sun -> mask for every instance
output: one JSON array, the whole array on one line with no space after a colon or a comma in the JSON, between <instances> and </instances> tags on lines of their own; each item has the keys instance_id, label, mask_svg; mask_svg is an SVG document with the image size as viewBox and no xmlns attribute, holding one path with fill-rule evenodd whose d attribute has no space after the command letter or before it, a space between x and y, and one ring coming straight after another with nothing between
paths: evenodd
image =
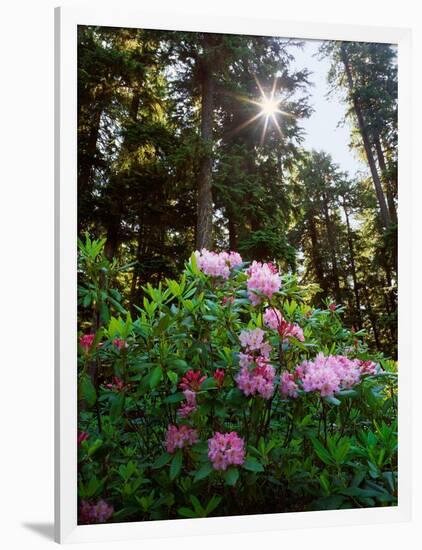
<instances>
[{"instance_id":1,"label":"sun","mask_svg":"<svg viewBox=\"0 0 422 550\"><path fill-rule=\"evenodd\" d=\"M274 116L277 112L280 112L279 107L279 103L281 102L276 100L271 97L266 97L264 96L260 102L260 107L263 115L270 117Z\"/></svg>"},{"instance_id":2,"label":"sun","mask_svg":"<svg viewBox=\"0 0 422 550\"><path fill-rule=\"evenodd\" d=\"M242 102L251 104L258 107L257 112L250 118L233 130L232 134L239 132L253 123L261 121L262 125L260 144L264 143L267 132L270 127L275 128L281 138L284 136L280 124L281 120L286 117L291 117L295 118L294 114L281 109L283 102L283 97L280 92L276 93L277 88L278 76L274 78L273 84L271 90L264 90L256 76L255 79L260 96L259 98L255 99L234 95Z\"/></svg>"}]
</instances>

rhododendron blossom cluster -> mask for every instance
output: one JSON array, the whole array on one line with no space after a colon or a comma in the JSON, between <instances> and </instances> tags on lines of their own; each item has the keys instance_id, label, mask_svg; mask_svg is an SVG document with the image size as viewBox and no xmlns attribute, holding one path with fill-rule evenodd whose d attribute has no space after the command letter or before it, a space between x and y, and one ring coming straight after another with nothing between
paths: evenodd
<instances>
[{"instance_id":1,"label":"rhododendron blossom cluster","mask_svg":"<svg viewBox=\"0 0 422 550\"><path fill-rule=\"evenodd\" d=\"M377 370L377 365L372 361L368 360L366 361L360 360L359 363L359 367L362 375L372 375L376 374Z\"/></svg>"},{"instance_id":2,"label":"rhododendron blossom cluster","mask_svg":"<svg viewBox=\"0 0 422 550\"><path fill-rule=\"evenodd\" d=\"M247 396L251 395L260 394L263 398L268 399L273 395L274 387L275 370L269 363L269 357L271 350L270 344L264 340L265 332L259 328L241 332L239 338L241 344L245 351L239 354L241 370L235 379L240 390Z\"/></svg>"},{"instance_id":3,"label":"rhododendron blossom cluster","mask_svg":"<svg viewBox=\"0 0 422 550\"><path fill-rule=\"evenodd\" d=\"M212 438L208 440L208 456L215 470L226 470L231 465L239 465L243 464L245 456L245 446L244 441L236 432L232 432L224 434L217 431Z\"/></svg>"},{"instance_id":4,"label":"rhododendron blossom cluster","mask_svg":"<svg viewBox=\"0 0 422 550\"><path fill-rule=\"evenodd\" d=\"M304 336L303 331L299 325L295 323L290 323L284 320L282 320L278 329L280 336L283 337L283 342L288 342L288 337L293 337L300 341L304 342Z\"/></svg>"},{"instance_id":5,"label":"rhododendron blossom cluster","mask_svg":"<svg viewBox=\"0 0 422 550\"><path fill-rule=\"evenodd\" d=\"M91 347L95 338L95 334L85 334L87 335L82 335L79 340L79 342L85 353L87 353Z\"/></svg>"},{"instance_id":6,"label":"rhododendron blossom cluster","mask_svg":"<svg viewBox=\"0 0 422 550\"><path fill-rule=\"evenodd\" d=\"M313 361L306 361L301 364L301 381L305 392L311 392L315 391L319 392L322 397L327 396L331 396L342 389L349 389L361 381L361 372L358 360L352 360L344 356L339 355L333 356L325 356L320 352Z\"/></svg>"},{"instance_id":7,"label":"rhododendron blossom cluster","mask_svg":"<svg viewBox=\"0 0 422 550\"><path fill-rule=\"evenodd\" d=\"M245 330L240 332L239 339L242 347L245 349L246 353L257 353L265 357L268 357L271 350L270 344L264 341L265 336L265 332L260 328L256 328L252 330Z\"/></svg>"},{"instance_id":8,"label":"rhododendron blossom cluster","mask_svg":"<svg viewBox=\"0 0 422 550\"><path fill-rule=\"evenodd\" d=\"M249 299L254 306L259 305L262 301L262 297L256 292L258 292L264 295L268 298L272 297L274 293L279 291L281 286L281 279L277 269L272 263L263 263L254 261L246 272L248 276L247 285Z\"/></svg>"},{"instance_id":9,"label":"rhododendron blossom cluster","mask_svg":"<svg viewBox=\"0 0 422 550\"><path fill-rule=\"evenodd\" d=\"M274 367L269 364L268 359L259 356L253 363L254 367L250 368L247 366L242 367L241 370L235 379L239 388L246 396L258 394L262 396L265 399L270 399L274 392L274 385L275 371Z\"/></svg>"},{"instance_id":10,"label":"rhododendron blossom cluster","mask_svg":"<svg viewBox=\"0 0 422 550\"><path fill-rule=\"evenodd\" d=\"M167 452L174 453L176 449L181 448L192 445L198 441L198 435L196 430L185 425L181 425L179 428L174 425L169 425L167 430L165 443Z\"/></svg>"},{"instance_id":11,"label":"rhododendron blossom cluster","mask_svg":"<svg viewBox=\"0 0 422 550\"><path fill-rule=\"evenodd\" d=\"M272 329L277 330L281 323L283 319L281 312L276 308L272 307L268 307L265 311L263 317L263 321L265 326Z\"/></svg>"},{"instance_id":12,"label":"rhododendron blossom cluster","mask_svg":"<svg viewBox=\"0 0 422 550\"><path fill-rule=\"evenodd\" d=\"M126 383L118 377L117 376L113 376L113 382L105 385L108 389L119 392L123 391L129 388L130 386L131 385Z\"/></svg>"},{"instance_id":13,"label":"rhododendron blossom cluster","mask_svg":"<svg viewBox=\"0 0 422 550\"><path fill-rule=\"evenodd\" d=\"M194 392L199 391L201 386L202 382L206 380L206 376L202 375L201 371L197 371L189 370L182 378L178 386L183 390L190 390Z\"/></svg>"},{"instance_id":14,"label":"rhododendron blossom cluster","mask_svg":"<svg viewBox=\"0 0 422 550\"><path fill-rule=\"evenodd\" d=\"M84 441L88 440L89 436L89 435L87 432L83 431L79 431L78 434L77 439L78 447L80 447L83 441Z\"/></svg>"},{"instance_id":15,"label":"rhododendron blossom cluster","mask_svg":"<svg viewBox=\"0 0 422 550\"><path fill-rule=\"evenodd\" d=\"M225 374L224 370L222 369L216 369L216 370L213 375L213 377L216 383L218 388L221 388L223 385Z\"/></svg>"},{"instance_id":16,"label":"rhododendron blossom cluster","mask_svg":"<svg viewBox=\"0 0 422 550\"><path fill-rule=\"evenodd\" d=\"M296 381L295 375L285 370L280 377L280 391L283 397L290 397L297 398L298 394L299 387Z\"/></svg>"},{"instance_id":17,"label":"rhododendron blossom cluster","mask_svg":"<svg viewBox=\"0 0 422 550\"><path fill-rule=\"evenodd\" d=\"M127 342L123 339L119 338L115 338L113 341L113 345L119 349L120 350L128 347L128 346Z\"/></svg>"},{"instance_id":18,"label":"rhododendron blossom cluster","mask_svg":"<svg viewBox=\"0 0 422 550\"><path fill-rule=\"evenodd\" d=\"M196 409L196 394L193 390L186 389L183 393L186 400L184 404L178 409L177 413L180 417L185 418L191 415Z\"/></svg>"},{"instance_id":19,"label":"rhododendron blossom cluster","mask_svg":"<svg viewBox=\"0 0 422 550\"><path fill-rule=\"evenodd\" d=\"M304 342L304 336L302 328L298 324L286 322L280 311L276 308L270 307L265 310L263 317L263 321L265 326L272 329L277 330L282 337L284 342L288 342L288 337L293 337L300 341Z\"/></svg>"},{"instance_id":20,"label":"rhododendron blossom cluster","mask_svg":"<svg viewBox=\"0 0 422 550\"><path fill-rule=\"evenodd\" d=\"M235 252L223 252L217 253L203 248L200 252L196 250L195 254L197 265L200 270L207 275L214 277L221 277L224 279L228 279L230 274L230 270L242 264L243 262L239 253Z\"/></svg>"},{"instance_id":21,"label":"rhododendron blossom cluster","mask_svg":"<svg viewBox=\"0 0 422 550\"><path fill-rule=\"evenodd\" d=\"M110 505L103 500L100 500L96 503L90 503L86 501L82 501L80 506L79 513L79 522L82 524L92 524L105 523L112 515L114 511L113 506Z\"/></svg>"}]
</instances>

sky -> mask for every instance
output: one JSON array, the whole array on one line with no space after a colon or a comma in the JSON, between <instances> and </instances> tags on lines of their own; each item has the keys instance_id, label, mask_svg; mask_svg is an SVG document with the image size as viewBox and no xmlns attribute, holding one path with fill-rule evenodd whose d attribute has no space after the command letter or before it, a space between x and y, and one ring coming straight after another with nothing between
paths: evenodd
<instances>
[{"instance_id":1,"label":"sky","mask_svg":"<svg viewBox=\"0 0 422 550\"><path fill-rule=\"evenodd\" d=\"M367 171L366 166L349 147L350 137L350 127L347 122L343 125L338 125L344 118L346 111L346 107L339 94L332 94L328 97L329 86L327 80L330 63L328 59L319 60L315 55L322 42L314 40L305 40L303 49L295 48L293 54L295 58L294 66L298 69L306 68L311 72L310 81L315 85L310 88L310 95L309 102L315 112L307 119L301 119L300 123L306 132L306 136L303 145L307 149L323 150L331 155L334 162L338 164L341 170L348 172L351 177L355 176L358 172Z\"/></svg>"}]
</instances>

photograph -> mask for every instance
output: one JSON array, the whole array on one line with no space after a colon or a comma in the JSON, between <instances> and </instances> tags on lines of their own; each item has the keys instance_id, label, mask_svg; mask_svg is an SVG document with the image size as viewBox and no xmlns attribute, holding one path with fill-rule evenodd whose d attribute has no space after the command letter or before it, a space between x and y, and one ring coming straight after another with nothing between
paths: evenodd
<instances>
[{"instance_id":1,"label":"photograph","mask_svg":"<svg viewBox=\"0 0 422 550\"><path fill-rule=\"evenodd\" d=\"M77 380L77 525L391 507L398 506L398 51L397 44L161 29L77 25L77 326L71 340L78 351L73 373Z\"/></svg>"}]
</instances>

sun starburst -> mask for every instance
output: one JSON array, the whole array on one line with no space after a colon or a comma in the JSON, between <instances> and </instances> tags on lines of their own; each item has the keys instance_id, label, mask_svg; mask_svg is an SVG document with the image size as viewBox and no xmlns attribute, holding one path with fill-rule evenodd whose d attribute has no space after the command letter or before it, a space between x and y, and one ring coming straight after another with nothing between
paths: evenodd
<instances>
[{"instance_id":1,"label":"sun starburst","mask_svg":"<svg viewBox=\"0 0 422 550\"><path fill-rule=\"evenodd\" d=\"M239 98L244 102L252 104L259 108L258 112L234 130L237 132L248 126L256 121L262 120L261 145L264 142L267 131L271 124L276 129L280 136L283 136L282 130L278 119L280 115L289 116L294 116L280 109L283 99L280 95L276 95L277 83L277 78L275 78L270 93L266 92L261 85L258 79L255 77L256 83L260 94L260 98L256 100L243 97Z\"/></svg>"}]
</instances>

